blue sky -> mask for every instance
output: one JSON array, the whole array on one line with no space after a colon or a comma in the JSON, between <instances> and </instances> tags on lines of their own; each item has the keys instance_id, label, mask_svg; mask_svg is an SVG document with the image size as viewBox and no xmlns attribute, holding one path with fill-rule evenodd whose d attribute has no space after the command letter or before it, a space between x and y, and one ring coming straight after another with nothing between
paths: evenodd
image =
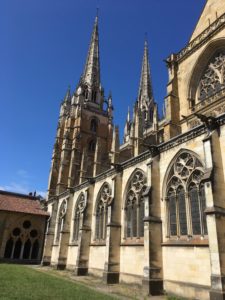
<instances>
[{"instance_id":1,"label":"blue sky","mask_svg":"<svg viewBox=\"0 0 225 300\"><path fill-rule=\"evenodd\" d=\"M177 52L186 45L201 13L206 0L65 0L0 0L0 97L1 107L0 130L1 143L0 168L0 189L15 191L26 193L36 190L40 193L44 193L47 188L49 170L59 111L59 106L68 86L74 89L83 70L97 6L100 8L99 17L100 50L101 66L101 80L107 96L111 89L114 105L114 123L119 125L122 133L128 106L132 107L137 96L144 42L145 31L147 32L150 52L150 59L154 96L161 110L163 101L166 94L167 70L163 60L171 53Z\"/></svg>"}]
</instances>

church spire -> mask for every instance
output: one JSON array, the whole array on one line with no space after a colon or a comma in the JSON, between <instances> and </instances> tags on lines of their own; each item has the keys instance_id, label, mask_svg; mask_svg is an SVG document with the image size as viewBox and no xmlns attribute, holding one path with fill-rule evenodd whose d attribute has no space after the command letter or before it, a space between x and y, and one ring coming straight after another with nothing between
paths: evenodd
<instances>
[{"instance_id":1,"label":"church spire","mask_svg":"<svg viewBox=\"0 0 225 300\"><path fill-rule=\"evenodd\" d=\"M143 57L141 75L139 89L138 97L139 107L143 107L145 105L149 105L150 102L153 101L153 95L151 82L150 75L149 57L148 52L148 44L146 39L145 38L144 49L144 53Z\"/></svg>"},{"instance_id":2,"label":"church spire","mask_svg":"<svg viewBox=\"0 0 225 300\"><path fill-rule=\"evenodd\" d=\"M82 78L84 83L86 83L90 86L100 87L100 71L99 50L99 45L98 24L98 14L95 19L94 27L93 30L90 44L87 58Z\"/></svg>"}]
</instances>

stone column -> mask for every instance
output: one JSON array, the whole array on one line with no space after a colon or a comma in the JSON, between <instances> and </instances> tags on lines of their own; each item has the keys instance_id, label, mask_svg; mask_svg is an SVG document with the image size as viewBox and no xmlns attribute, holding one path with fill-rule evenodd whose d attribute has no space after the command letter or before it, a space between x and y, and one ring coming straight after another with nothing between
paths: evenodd
<instances>
[{"instance_id":1,"label":"stone column","mask_svg":"<svg viewBox=\"0 0 225 300\"><path fill-rule=\"evenodd\" d=\"M71 194L66 198L67 202L67 208L65 217L62 230L60 234L59 256L57 265L57 269L58 269L62 270L66 268L68 251L68 248L70 236L70 229L72 212L73 194Z\"/></svg>"},{"instance_id":2,"label":"stone column","mask_svg":"<svg viewBox=\"0 0 225 300\"><path fill-rule=\"evenodd\" d=\"M93 192L93 186L90 186L85 192L85 200L86 206L81 216L81 226L79 231L77 256L75 269L74 271L75 275L80 276L87 275L88 271L89 259L90 244L91 238L91 222L92 214Z\"/></svg>"},{"instance_id":3,"label":"stone column","mask_svg":"<svg viewBox=\"0 0 225 300\"><path fill-rule=\"evenodd\" d=\"M44 266L48 266L51 264L52 246L54 242L54 237L56 221L57 214L58 208L58 199L56 198L55 197L52 209L52 211L49 222L48 229L45 236L44 255L43 253L42 265Z\"/></svg>"},{"instance_id":4,"label":"stone column","mask_svg":"<svg viewBox=\"0 0 225 300\"><path fill-rule=\"evenodd\" d=\"M148 295L159 295L163 293L162 266L162 251L161 247L162 239L162 223L160 217L160 212L159 207L160 203L156 204L160 200L159 196L157 192L157 183L153 183L153 178L152 173L154 173L154 178L160 178L157 176L158 162L158 157L151 161L148 165L148 180L147 182L148 186L143 195L145 208L144 229L144 257L145 265L143 271L143 278L142 283L144 289ZM152 191L152 186L156 189ZM156 208L153 209L154 205Z\"/></svg>"},{"instance_id":5,"label":"stone column","mask_svg":"<svg viewBox=\"0 0 225 300\"><path fill-rule=\"evenodd\" d=\"M225 299L225 234L224 236L225 228L225 221L224 184L220 185L221 176L220 171L222 167L221 162L221 153L219 137L217 131L213 131L203 142L205 157L206 173L203 180L205 189L206 203L206 211L205 209L207 223L209 246L211 265L211 282L210 299L215 300Z\"/></svg>"},{"instance_id":6,"label":"stone column","mask_svg":"<svg viewBox=\"0 0 225 300\"><path fill-rule=\"evenodd\" d=\"M112 180L112 201L108 208L107 232L106 233L106 244L105 263L103 275L103 280L105 283L112 284L119 283L120 261L120 251L121 229L120 221L121 207L121 173L118 173Z\"/></svg>"}]
</instances>

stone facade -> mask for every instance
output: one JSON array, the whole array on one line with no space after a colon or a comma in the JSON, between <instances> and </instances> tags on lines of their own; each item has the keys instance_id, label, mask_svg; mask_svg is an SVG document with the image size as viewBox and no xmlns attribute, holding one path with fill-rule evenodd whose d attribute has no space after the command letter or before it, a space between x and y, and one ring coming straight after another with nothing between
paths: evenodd
<instances>
[{"instance_id":1,"label":"stone facade","mask_svg":"<svg viewBox=\"0 0 225 300\"><path fill-rule=\"evenodd\" d=\"M73 95L68 91L62 104L53 155L49 183L48 208L51 217L48 229L43 260L43 265L51 265L61 269L67 268L79 275L92 274L102 277L106 283L116 283L123 282L142 285L147 294L156 295L165 291L179 296L200 299L225 299L225 257L224 253L225 203L225 34L225 9L224 0L208 0L188 45L177 54L173 54L166 60L169 76L165 101L165 115L161 121L158 117L158 107L153 98L148 53L148 45L145 41L139 92L137 101L134 105L132 118L129 111L125 125L123 145L119 145L119 132L112 122L112 96L104 104L104 91L100 83L100 75L98 33L98 22L96 18L84 72Z\"/></svg>"}]
</instances>

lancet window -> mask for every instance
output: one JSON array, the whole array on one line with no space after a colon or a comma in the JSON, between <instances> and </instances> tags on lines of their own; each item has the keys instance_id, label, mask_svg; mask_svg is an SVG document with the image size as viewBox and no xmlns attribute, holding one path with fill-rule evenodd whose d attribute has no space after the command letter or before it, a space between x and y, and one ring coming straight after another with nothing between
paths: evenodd
<instances>
[{"instance_id":1,"label":"lancet window","mask_svg":"<svg viewBox=\"0 0 225 300\"><path fill-rule=\"evenodd\" d=\"M139 238L144 236L144 201L142 195L146 188L146 178L145 174L141 170L137 170L132 176L129 182L126 194L125 205L125 238Z\"/></svg>"},{"instance_id":2,"label":"lancet window","mask_svg":"<svg viewBox=\"0 0 225 300\"><path fill-rule=\"evenodd\" d=\"M40 254L39 256L40 250L40 239L41 235L39 231L40 230L37 230L29 220L25 220L22 224L17 224L19 225L11 230L9 238L6 243L5 248L4 254L4 258L8 259L31 260L35 260L40 259Z\"/></svg>"},{"instance_id":3,"label":"lancet window","mask_svg":"<svg viewBox=\"0 0 225 300\"><path fill-rule=\"evenodd\" d=\"M103 242L106 238L106 230L108 215L108 206L111 204L112 200L111 191L110 187L108 183L105 183L101 189L97 199L96 212L95 234L95 240L100 241L102 240Z\"/></svg>"},{"instance_id":4,"label":"lancet window","mask_svg":"<svg viewBox=\"0 0 225 300\"><path fill-rule=\"evenodd\" d=\"M78 241L79 233L79 231L82 225L82 215L84 211L86 205L85 204L85 197L83 193L78 197L77 203L75 207L74 215L73 230L73 234L72 241L74 242Z\"/></svg>"},{"instance_id":5,"label":"lancet window","mask_svg":"<svg viewBox=\"0 0 225 300\"><path fill-rule=\"evenodd\" d=\"M199 96L199 100L203 100L213 95L221 90L225 88L225 50L216 53L209 63L205 71L200 80L198 98Z\"/></svg>"},{"instance_id":6,"label":"lancet window","mask_svg":"<svg viewBox=\"0 0 225 300\"><path fill-rule=\"evenodd\" d=\"M167 202L168 232L168 236L172 237L200 235L203 236L207 234L206 218L204 212L206 205L204 189L204 186L201 182L204 172L202 164L195 156L188 152L181 153L171 168L167 182L166 197Z\"/></svg>"},{"instance_id":7,"label":"lancet window","mask_svg":"<svg viewBox=\"0 0 225 300\"><path fill-rule=\"evenodd\" d=\"M56 239L55 237L56 242L58 242L60 237L60 234L63 229L64 222L66 214L67 208L67 201L65 200L64 199L60 206L58 214L58 219L57 217L58 221L56 231Z\"/></svg>"},{"instance_id":8,"label":"lancet window","mask_svg":"<svg viewBox=\"0 0 225 300\"><path fill-rule=\"evenodd\" d=\"M92 119L91 122L90 129L91 131L96 133L97 132L98 124L96 119Z\"/></svg>"}]
</instances>

